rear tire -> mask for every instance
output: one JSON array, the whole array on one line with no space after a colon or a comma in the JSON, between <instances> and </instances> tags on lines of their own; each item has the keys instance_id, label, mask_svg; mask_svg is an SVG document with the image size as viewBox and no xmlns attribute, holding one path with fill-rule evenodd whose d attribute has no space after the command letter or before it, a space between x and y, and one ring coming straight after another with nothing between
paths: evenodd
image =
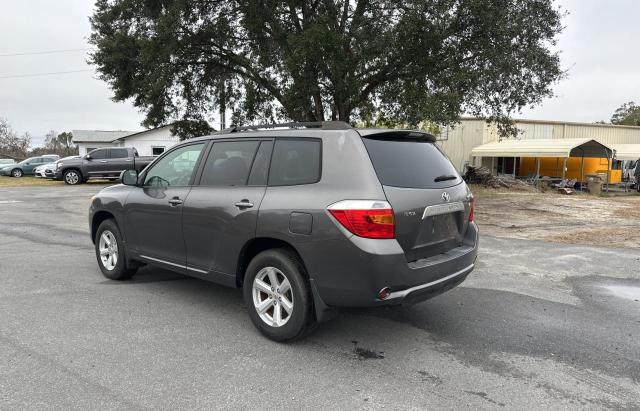
<instances>
[{"instance_id":1,"label":"rear tire","mask_svg":"<svg viewBox=\"0 0 640 411\"><path fill-rule=\"evenodd\" d=\"M19 178L23 176L24 174L22 170L18 168L11 170L11 176L17 178Z\"/></svg>"},{"instance_id":2,"label":"rear tire","mask_svg":"<svg viewBox=\"0 0 640 411\"><path fill-rule=\"evenodd\" d=\"M64 182L69 185L75 185L79 184L83 182L83 180L82 176L78 170L72 169L73 170L68 170L64 172L63 177Z\"/></svg>"},{"instance_id":3,"label":"rear tire","mask_svg":"<svg viewBox=\"0 0 640 411\"><path fill-rule=\"evenodd\" d=\"M95 251L98 264L104 276L109 279L114 280L125 280L131 278L138 269L126 267L126 252L119 229L114 220L109 219L102 222L97 230L95 240Z\"/></svg>"},{"instance_id":4,"label":"rear tire","mask_svg":"<svg viewBox=\"0 0 640 411\"><path fill-rule=\"evenodd\" d=\"M313 307L313 300L308 279L303 266L295 254L283 248L265 251L255 256L247 268L243 288L244 299L254 326L264 335L270 339L279 342L290 341L301 338L313 329L315 322Z\"/></svg>"}]
</instances>

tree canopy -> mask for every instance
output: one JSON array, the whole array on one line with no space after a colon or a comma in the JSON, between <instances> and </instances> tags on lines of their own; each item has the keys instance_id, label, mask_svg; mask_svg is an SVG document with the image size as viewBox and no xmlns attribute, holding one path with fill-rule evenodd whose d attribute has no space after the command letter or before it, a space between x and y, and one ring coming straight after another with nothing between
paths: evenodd
<instances>
[{"instance_id":1,"label":"tree canopy","mask_svg":"<svg viewBox=\"0 0 640 411\"><path fill-rule=\"evenodd\" d=\"M425 120L444 125L452 124L463 114L485 117L505 125L509 116L552 95L551 85L563 76L558 54L552 50L560 31L563 12L550 0L287 0L98 0L91 20L92 30L90 41L95 47L90 60L113 90L116 101L129 99L147 115L143 125L157 126L176 120L209 121L221 104L233 113L232 121L237 124L260 121L288 120L301 121L341 120L346 122L391 123L415 126Z\"/></svg>"},{"instance_id":2,"label":"tree canopy","mask_svg":"<svg viewBox=\"0 0 640 411\"><path fill-rule=\"evenodd\" d=\"M29 134L25 132L21 137L16 133L6 119L0 117L0 157L10 157L16 159L22 159L26 157L31 143L31 138Z\"/></svg>"},{"instance_id":3,"label":"tree canopy","mask_svg":"<svg viewBox=\"0 0 640 411\"><path fill-rule=\"evenodd\" d=\"M611 119L611 124L623 125L640 126L640 106L637 105L632 101L624 104L615 111Z\"/></svg>"}]
</instances>

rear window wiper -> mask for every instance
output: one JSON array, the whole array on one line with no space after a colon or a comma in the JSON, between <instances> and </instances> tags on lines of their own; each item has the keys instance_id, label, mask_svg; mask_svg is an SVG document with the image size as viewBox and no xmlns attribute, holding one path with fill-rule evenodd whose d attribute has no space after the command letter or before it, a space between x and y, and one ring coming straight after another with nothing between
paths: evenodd
<instances>
[{"instance_id":1,"label":"rear window wiper","mask_svg":"<svg viewBox=\"0 0 640 411\"><path fill-rule=\"evenodd\" d=\"M433 180L436 182L441 182L450 180L454 180L458 178L457 176L453 175L442 175L437 177Z\"/></svg>"}]
</instances>

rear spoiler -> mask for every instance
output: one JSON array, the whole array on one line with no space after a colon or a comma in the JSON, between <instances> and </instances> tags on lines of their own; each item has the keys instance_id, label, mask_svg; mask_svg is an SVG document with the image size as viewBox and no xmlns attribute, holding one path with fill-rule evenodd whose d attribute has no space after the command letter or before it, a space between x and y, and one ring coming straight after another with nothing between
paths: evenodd
<instances>
[{"instance_id":1,"label":"rear spoiler","mask_svg":"<svg viewBox=\"0 0 640 411\"><path fill-rule=\"evenodd\" d=\"M363 137L374 139L386 140L411 141L416 141L435 142L437 138L432 134L420 131L412 130L377 129L360 129L356 131Z\"/></svg>"}]
</instances>

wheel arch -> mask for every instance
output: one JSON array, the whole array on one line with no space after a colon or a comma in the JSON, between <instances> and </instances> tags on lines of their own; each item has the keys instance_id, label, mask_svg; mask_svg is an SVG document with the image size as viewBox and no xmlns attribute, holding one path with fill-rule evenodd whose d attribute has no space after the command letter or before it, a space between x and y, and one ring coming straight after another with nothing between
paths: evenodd
<instances>
[{"instance_id":1,"label":"wheel arch","mask_svg":"<svg viewBox=\"0 0 640 411\"><path fill-rule=\"evenodd\" d=\"M115 224L118 225L117 221L115 217L110 211L100 210L95 213L92 218L91 227L91 238L93 243L95 244L95 238L98 228L103 221L110 219L114 220Z\"/></svg>"},{"instance_id":2,"label":"wheel arch","mask_svg":"<svg viewBox=\"0 0 640 411\"><path fill-rule=\"evenodd\" d=\"M264 251L272 249L283 248L287 249L293 253L298 259L304 268L304 275L308 277L308 272L305 263L297 249L289 242L279 239L271 237L259 237L250 240L243 246L239 255L236 273L236 287L242 287L247 268L251 260L258 254Z\"/></svg>"}]
</instances>

